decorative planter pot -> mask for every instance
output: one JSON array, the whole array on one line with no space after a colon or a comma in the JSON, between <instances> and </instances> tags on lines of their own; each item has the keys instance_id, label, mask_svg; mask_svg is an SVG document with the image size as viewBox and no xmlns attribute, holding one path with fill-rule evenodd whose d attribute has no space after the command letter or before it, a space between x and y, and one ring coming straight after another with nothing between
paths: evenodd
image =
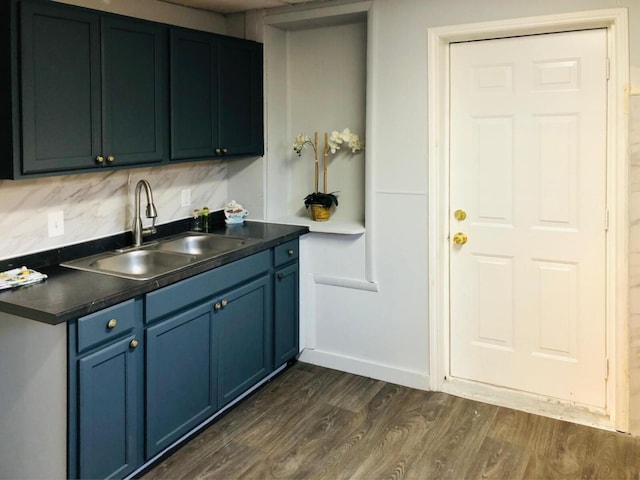
<instances>
[{"instance_id":1,"label":"decorative planter pot","mask_svg":"<svg viewBox=\"0 0 640 480\"><path fill-rule=\"evenodd\" d=\"M312 220L317 221L325 221L329 220L331 212L331 208L325 207L319 204L311 204L309 207L310 216Z\"/></svg>"}]
</instances>

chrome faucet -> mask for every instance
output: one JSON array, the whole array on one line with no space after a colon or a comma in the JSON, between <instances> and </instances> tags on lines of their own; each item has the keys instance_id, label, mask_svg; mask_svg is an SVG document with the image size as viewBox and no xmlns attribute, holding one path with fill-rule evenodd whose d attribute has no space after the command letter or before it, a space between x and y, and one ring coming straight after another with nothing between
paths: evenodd
<instances>
[{"instance_id":1,"label":"chrome faucet","mask_svg":"<svg viewBox=\"0 0 640 480\"><path fill-rule=\"evenodd\" d=\"M138 181L135 191L135 213L132 226L133 240L133 246L136 247L141 245L143 236L150 235L156 233L155 225L155 221L157 217L157 211L153 201L153 197L150 184L145 179ZM142 221L140 215L140 199L142 186L144 187L147 200L146 212L146 217L152 219L152 223L151 227L143 228Z\"/></svg>"}]
</instances>

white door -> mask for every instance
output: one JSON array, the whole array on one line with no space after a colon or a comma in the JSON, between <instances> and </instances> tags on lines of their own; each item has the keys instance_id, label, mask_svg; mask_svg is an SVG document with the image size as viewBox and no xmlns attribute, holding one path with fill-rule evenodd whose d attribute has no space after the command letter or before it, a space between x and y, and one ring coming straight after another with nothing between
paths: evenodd
<instances>
[{"instance_id":1,"label":"white door","mask_svg":"<svg viewBox=\"0 0 640 480\"><path fill-rule=\"evenodd\" d=\"M606 143L606 30L600 29L451 44L450 207L450 372L451 376L599 407L606 407L605 321Z\"/></svg>"}]
</instances>

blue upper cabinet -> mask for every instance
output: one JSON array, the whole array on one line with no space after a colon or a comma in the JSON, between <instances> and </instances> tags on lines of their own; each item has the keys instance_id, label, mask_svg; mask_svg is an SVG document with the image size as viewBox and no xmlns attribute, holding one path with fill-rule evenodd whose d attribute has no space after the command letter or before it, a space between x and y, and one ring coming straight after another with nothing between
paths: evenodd
<instances>
[{"instance_id":1,"label":"blue upper cabinet","mask_svg":"<svg viewBox=\"0 0 640 480\"><path fill-rule=\"evenodd\" d=\"M219 102L219 122L220 142L223 154L230 155L251 154L264 155L263 124L263 48L262 44L229 37L221 37L220 41L218 70L219 74L219 86L218 90Z\"/></svg>"},{"instance_id":2,"label":"blue upper cabinet","mask_svg":"<svg viewBox=\"0 0 640 480\"><path fill-rule=\"evenodd\" d=\"M205 160L219 157L260 156L264 154L263 91L263 48L261 43L156 23L46 0L6 0L0 3L0 23L7 33L0 45L0 62L8 68L0 79L0 152L8 159L0 163L0 178L19 178L95 171L99 169L168 164L172 161Z\"/></svg>"},{"instance_id":3,"label":"blue upper cabinet","mask_svg":"<svg viewBox=\"0 0 640 480\"><path fill-rule=\"evenodd\" d=\"M34 173L95 167L95 160L101 153L100 17L87 11L52 4L21 3L21 45L23 161L24 173Z\"/></svg>"},{"instance_id":4,"label":"blue upper cabinet","mask_svg":"<svg viewBox=\"0 0 640 480\"><path fill-rule=\"evenodd\" d=\"M164 25L119 17L109 16L102 19L102 41L103 127L102 131L103 147L106 162L115 165L126 165L159 162L168 157L169 144L167 94L167 29Z\"/></svg>"},{"instance_id":5,"label":"blue upper cabinet","mask_svg":"<svg viewBox=\"0 0 640 480\"><path fill-rule=\"evenodd\" d=\"M84 9L39 2L22 2L20 6L21 43L22 157L22 174L43 174L160 162L168 156L167 74L166 70L167 28L163 25L111 15L103 15Z\"/></svg>"},{"instance_id":6,"label":"blue upper cabinet","mask_svg":"<svg viewBox=\"0 0 640 480\"><path fill-rule=\"evenodd\" d=\"M217 36L183 29L172 29L170 44L171 72L171 159L212 158L215 154L215 149L219 147L217 109L218 111L218 82L217 71L218 61Z\"/></svg>"},{"instance_id":7,"label":"blue upper cabinet","mask_svg":"<svg viewBox=\"0 0 640 480\"><path fill-rule=\"evenodd\" d=\"M176 28L171 30L171 120L172 160L203 159L223 156L254 155L264 155L263 116L262 45L256 42Z\"/></svg>"}]
</instances>

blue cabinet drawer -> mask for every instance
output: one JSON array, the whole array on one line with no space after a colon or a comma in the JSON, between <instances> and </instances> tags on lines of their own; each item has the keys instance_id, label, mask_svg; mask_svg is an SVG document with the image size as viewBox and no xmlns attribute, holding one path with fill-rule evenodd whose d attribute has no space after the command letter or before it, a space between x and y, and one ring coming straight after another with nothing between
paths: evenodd
<instances>
[{"instance_id":1,"label":"blue cabinet drawer","mask_svg":"<svg viewBox=\"0 0 640 480\"><path fill-rule=\"evenodd\" d=\"M274 248L274 267L278 267L282 265L298 259L299 255L299 242L297 238Z\"/></svg>"},{"instance_id":2,"label":"blue cabinet drawer","mask_svg":"<svg viewBox=\"0 0 640 480\"><path fill-rule=\"evenodd\" d=\"M146 295L146 312L145 321L148 323L188 306L205 300L237 285L267 272L271 267L271 252L267 250L222 266L166 287L154 291Z\"/></svg>"},{"instance_id":3,"label":"blue cabinet drawer","mask_svg":"<svg viewBox=\"0 0 640 480\"><path fill-rule=\"evenodd\" d=\"M77 352L80 353L94 346L111 340L131 331L134 327L136 314L135 303L136 299L132 299L119 304L115 305L86 316L79 318L77 322Z\"/></svg>"}]
</instances>

